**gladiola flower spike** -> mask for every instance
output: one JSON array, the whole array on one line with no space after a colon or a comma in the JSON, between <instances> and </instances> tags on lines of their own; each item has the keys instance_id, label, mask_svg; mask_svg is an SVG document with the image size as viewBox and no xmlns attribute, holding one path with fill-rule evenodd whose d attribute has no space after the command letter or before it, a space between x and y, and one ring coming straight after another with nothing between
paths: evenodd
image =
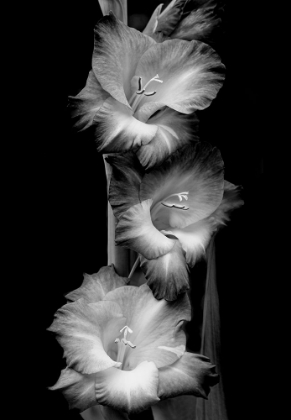
<instances>
[{"instance_id":1,"label":"gladiola flower spike","mask_svg":"<svg viewBox=\"0 0 291 420\"><path fill-rule=\"evenodd\" d=\"M74 98L71 98L79 126L85 128L96 124L97 149L105 153L122 152L132 149L139 150L143 166L148 168L158 164L178 148L190 141L197 140L193 134L193 112L208 107L222 85L224 66L212 48L199 41L169 40L158 44L151 38L125 25L111 14L102 18L95 27L95 41L92 62L92 70L89 74L85 88ZM152 145L144 151L146 146Z\"/></svg>"},{"instance_id":2,"label":"gladiola flower spike","mask_svg":"<svg viewBox=\"0 0 291 420\"><path fill-rule=\"evenodd\" d=\"M113 168L112 177L109 192L109 200L117 220L116 231L116 244L127 247L140 254L141 266L149 285L157 299L175 300L180 293L185 292L189 287L188 267L193 267L198 259L204 256L206 248L213 233L229 219L229 212L243 203L238 195L239 189L224 180L223 163L219 150L205 142L181 148L168 158L162 165L148 173L143 172L135 157L128 155L124 157L107 159Z\"/></svg>"},{"instance_id":3,"label":"gladiola flower spike","mask_svg":"<svg viewBox=\"0 0 291 420\"><path fill-rule=\"evenodd\" d=\"M155 299L149 287L145 284L139 287L125 285L128 280L118 276L112 266L103 267L97 274L86 277L81 287L67 296L71 301L58 310L54 321L49 330L58 334L58 339L64 350L67 366L61 373L59 380L51 389L61 389L69 402L71 408L76 408L83 411L97 404L104 406L106 419L106 409L129 413L142 411L162 400L184 394L207 398L210 388L218 382L218 376L208 358L201 355L185 352L186 337L183 328L184 321L190 320L191 309L187 294L183 294L174 303Z\"/></svg>"},{"instance_id":4,"label":"gladiola flower spike","mask_svg":"<svg viewBox=\"0 0 291 420\"><path fill-rule=\"evenodd\" d=\"M214 40L213 32L219 27L221 20L220 15L223 8L223 2L220 0L172 0L166 8L162 10L163 4L157 6L143 33L151 37L158 42L162 42L168 39L201 40L208 43Z\"/></svg>"}]
</instances>

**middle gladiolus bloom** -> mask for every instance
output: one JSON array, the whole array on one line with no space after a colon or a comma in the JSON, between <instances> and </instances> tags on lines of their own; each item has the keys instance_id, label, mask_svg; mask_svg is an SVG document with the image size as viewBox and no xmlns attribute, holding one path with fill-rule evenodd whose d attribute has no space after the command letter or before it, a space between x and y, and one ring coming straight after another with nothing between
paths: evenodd
<instances>
[{"instance_id":1,"label":"middle gladiolus bloom","mask_svg":"<svg viewBox=\"0 0 291 420\"><path fill-rule=\"evenodd\" d=\"M119 277L115 272L113 266L101 268L97 274L86 277L81 287L67 296L72 302L65 305L57 312L55 320L50 329L58 334L60 343L63 346L67 364L67 368L63 370L57 384L51 389L62 389L71 406L83 411L97 404L128 413L141 411L162 400L184 394L190 394L206 398L212 385L218 383L218 377L208 359L201 355L185 352L186 337L183 328L184 321L190 320L191 307L186 293L182 295L174 302L155 299L149 287L145 284L139 287L125 285L128 279Z\"/></svg>"},{"instance_id":2,"label":"middle gladiolus bloom","mask_svg":"<svg viewBox=\"0 0 291 420\"><path fill-rule=\"evenodd\" d=\"M133 154L126 156L111 157L107 159L113 168L110 189L109 200L117 220L116 229L116 244L130 248L139 254L141 267L149 285L157 299L175 300L179 294L184 292L189 288L188 273L188 266L192 267L199 258L205 254L205 250L213 233L228 220L230 211L243 204L238 194L239 189L230 183L224 180L223 163L219 150L207 143L202 142L183 147L175 152L157 168L147 173L143 169Z\"/></svg>"}]
</instances>

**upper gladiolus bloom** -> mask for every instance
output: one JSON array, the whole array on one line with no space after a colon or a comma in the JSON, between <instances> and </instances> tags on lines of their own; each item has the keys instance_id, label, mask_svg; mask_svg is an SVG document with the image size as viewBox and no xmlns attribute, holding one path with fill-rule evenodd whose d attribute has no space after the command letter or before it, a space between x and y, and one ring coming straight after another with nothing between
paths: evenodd
<instances>
[{"instance_id":1,"label":"upper gladiolus bloom","mask_svg":"<svg viewBox=\"0 0 291 420\"><path fill-rule=\"evenodd\" d=\"M149 35L158 42L162 42L166 39L172 39L197 40L208 41L213 32L219 25L221 20L219 16L222 7L219 1L211 0L172 0L162 12L163 3L156 8L143 33Z\"/></svg>"},{"instance_id":2,"label":"upper gladiolus bloom","mask_svg":"<svg viewBox=\"0 0 291 420\"><path fill-rule=\"evenodd\" d=\"M96 131L99 150L106 153L126 151L132 148L139 149L139 158L143 166L150 167L160 162L179 147L193 139L190 114L209 106L222 84L224 67L216 53L207 45L198 41L170 40L160 43L134 29L128 27L111 15L102 18L95 27L95 42L92 63L92 70L89 74L86 86L74 99L79 124L86 127L98 122L98 127ZM144 154L144 147L151 143L155 146Z\"/></svg>"},{"instance_id":3,"label":"upper gladiolus bloom","mask_svg":"<svg viewBox=\"0 0 291 420\"><path fill-rule=\"evenodd\" d=\"M178 294L183 292L189 288L188 275L188 266L192 267L199 258L204 255L206 247L213 233L228 220L230 211L242 204L242 200L238 197L238 188L224 180L223 163L219 150L206 143L197 143L196 145L183 147L170 156L163 164L149 173L145 173L133 157L120 157L107 159L113 168L109 199L114 213L117 218L116 233L116 244L128 247L140 254L141 267L156 298L164 298L168 300L175 300Z\"/></svg>"},{"instance_id":4,"label":"upper gladiolus bloom","mask_svg":"<svg viewBox=\"0 0 291 420\"><path fill-rule=\"evenodd\" d=\"M156 300L148 286L135 287L125 285L128 279L119 277L111 266L101 269L96 275L86 276L81 287L67 296L72 302L65 305L57 312L55 321L49 329L59 334L59 342L63 346L67 364L67 368L62 371L59 380L51 389L62 389L72 408L76 407L81 411L97 404L128 413L141 411L162 400L184 394L190 394L206 398L211 386L218 382L218 376L206 357L185 352L186 337L182 327L184 322L190 319L190 304L186 294L182 295L177 301L169 303L164 300Z\"/></svg>"}]
</instances>

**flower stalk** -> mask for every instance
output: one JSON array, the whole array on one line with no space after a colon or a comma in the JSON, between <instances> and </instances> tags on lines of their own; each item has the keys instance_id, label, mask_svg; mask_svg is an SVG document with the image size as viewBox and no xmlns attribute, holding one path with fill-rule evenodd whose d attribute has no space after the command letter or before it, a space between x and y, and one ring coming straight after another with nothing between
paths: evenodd
<instances>
[{"instance_id":1,"label":"flower stalk","mask_svg":"<svg viewBox=\"0 0 291 420\"><path fill-rule=\"evenodd\" d=\"M130 250L119 246L115 246L115 235L116 219L113 213L109 200L107 203L107 264L109 265L114 264L116 271L120 276L127 277L129 273L131 267ZM112 170L110 165L106 161L106 155L103 156L104 160L105 169L107 184L107 199L109 194L109 188Z\"/></svg>"}]
</instances>

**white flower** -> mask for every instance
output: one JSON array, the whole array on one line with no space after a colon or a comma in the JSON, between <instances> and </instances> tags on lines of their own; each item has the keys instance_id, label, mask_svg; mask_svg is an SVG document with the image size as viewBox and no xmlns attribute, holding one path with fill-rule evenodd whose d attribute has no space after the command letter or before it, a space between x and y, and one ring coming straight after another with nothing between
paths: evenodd
<instances>
[{"instance_id":1,"label":"white flower","mask_svg":"<svg viewBox=\"0 0 291 420\"><path fill-rule=\"evenodd\" d=\"M113 168L109 199L114 213L117 219L116 232L116 244L130 248L140 254L141 267L156 298L161 299L174 300L179 293L183 293L189 288L188 273L188 266L192 267L198 259L205 254L205 250L213 233L228 220L230 211L243 203L238 194L238 188L224 180L223 163L219 150L206 143L197 143L181 148L168 158L162 165L146 174L133 156L111 158L107 159Z\"/></svg>"},{"instance_id":2,"label":"white flower","mask_svg":"<svg viewBox=\"0 0 291 420\"><path fill-rule=\"evenodd\" d=\"M190 304L186 293L173 303L155 299L148 285L137 287L125 285L128 280L118 276L111 265L101 269L96 275L86 276L81 287L67 296L72 302L65 305L57 312L55 321L49 329L59 335L59 342L63 347L68 367L62 371L59 380L51 389L62 389L72 408L77 408L82 411L97 404L128 413L141 411L164 399L186 394L206 398L211 386L218 382L218 375L214 373L214 367L205 356L185 352L186 337L183 328L183 322L190 319Z\"/></svg>"},{"instance_id":3,"label":"white flower","mask_svg":"<svg viewBox=\"0 0 291 420\"><path fill-rule=\"evenodd\" d=\"M123 152L132 148L140 150L138 156L143 166L149 168L161 162L175 150L193 139L193 112L208 107L222 85L224 67L216 53L207 45L198 41L170 40L158 44L151 38L125 25L111 14L102 18L95 27L95 41L92 62L92 70L89 74L86 86L72 101L79 126L86 127L96 123L96 137L99 150L105 153ZM143 150L147 144L152 144L151 152Z\"/></svg>"}]
</instances>

